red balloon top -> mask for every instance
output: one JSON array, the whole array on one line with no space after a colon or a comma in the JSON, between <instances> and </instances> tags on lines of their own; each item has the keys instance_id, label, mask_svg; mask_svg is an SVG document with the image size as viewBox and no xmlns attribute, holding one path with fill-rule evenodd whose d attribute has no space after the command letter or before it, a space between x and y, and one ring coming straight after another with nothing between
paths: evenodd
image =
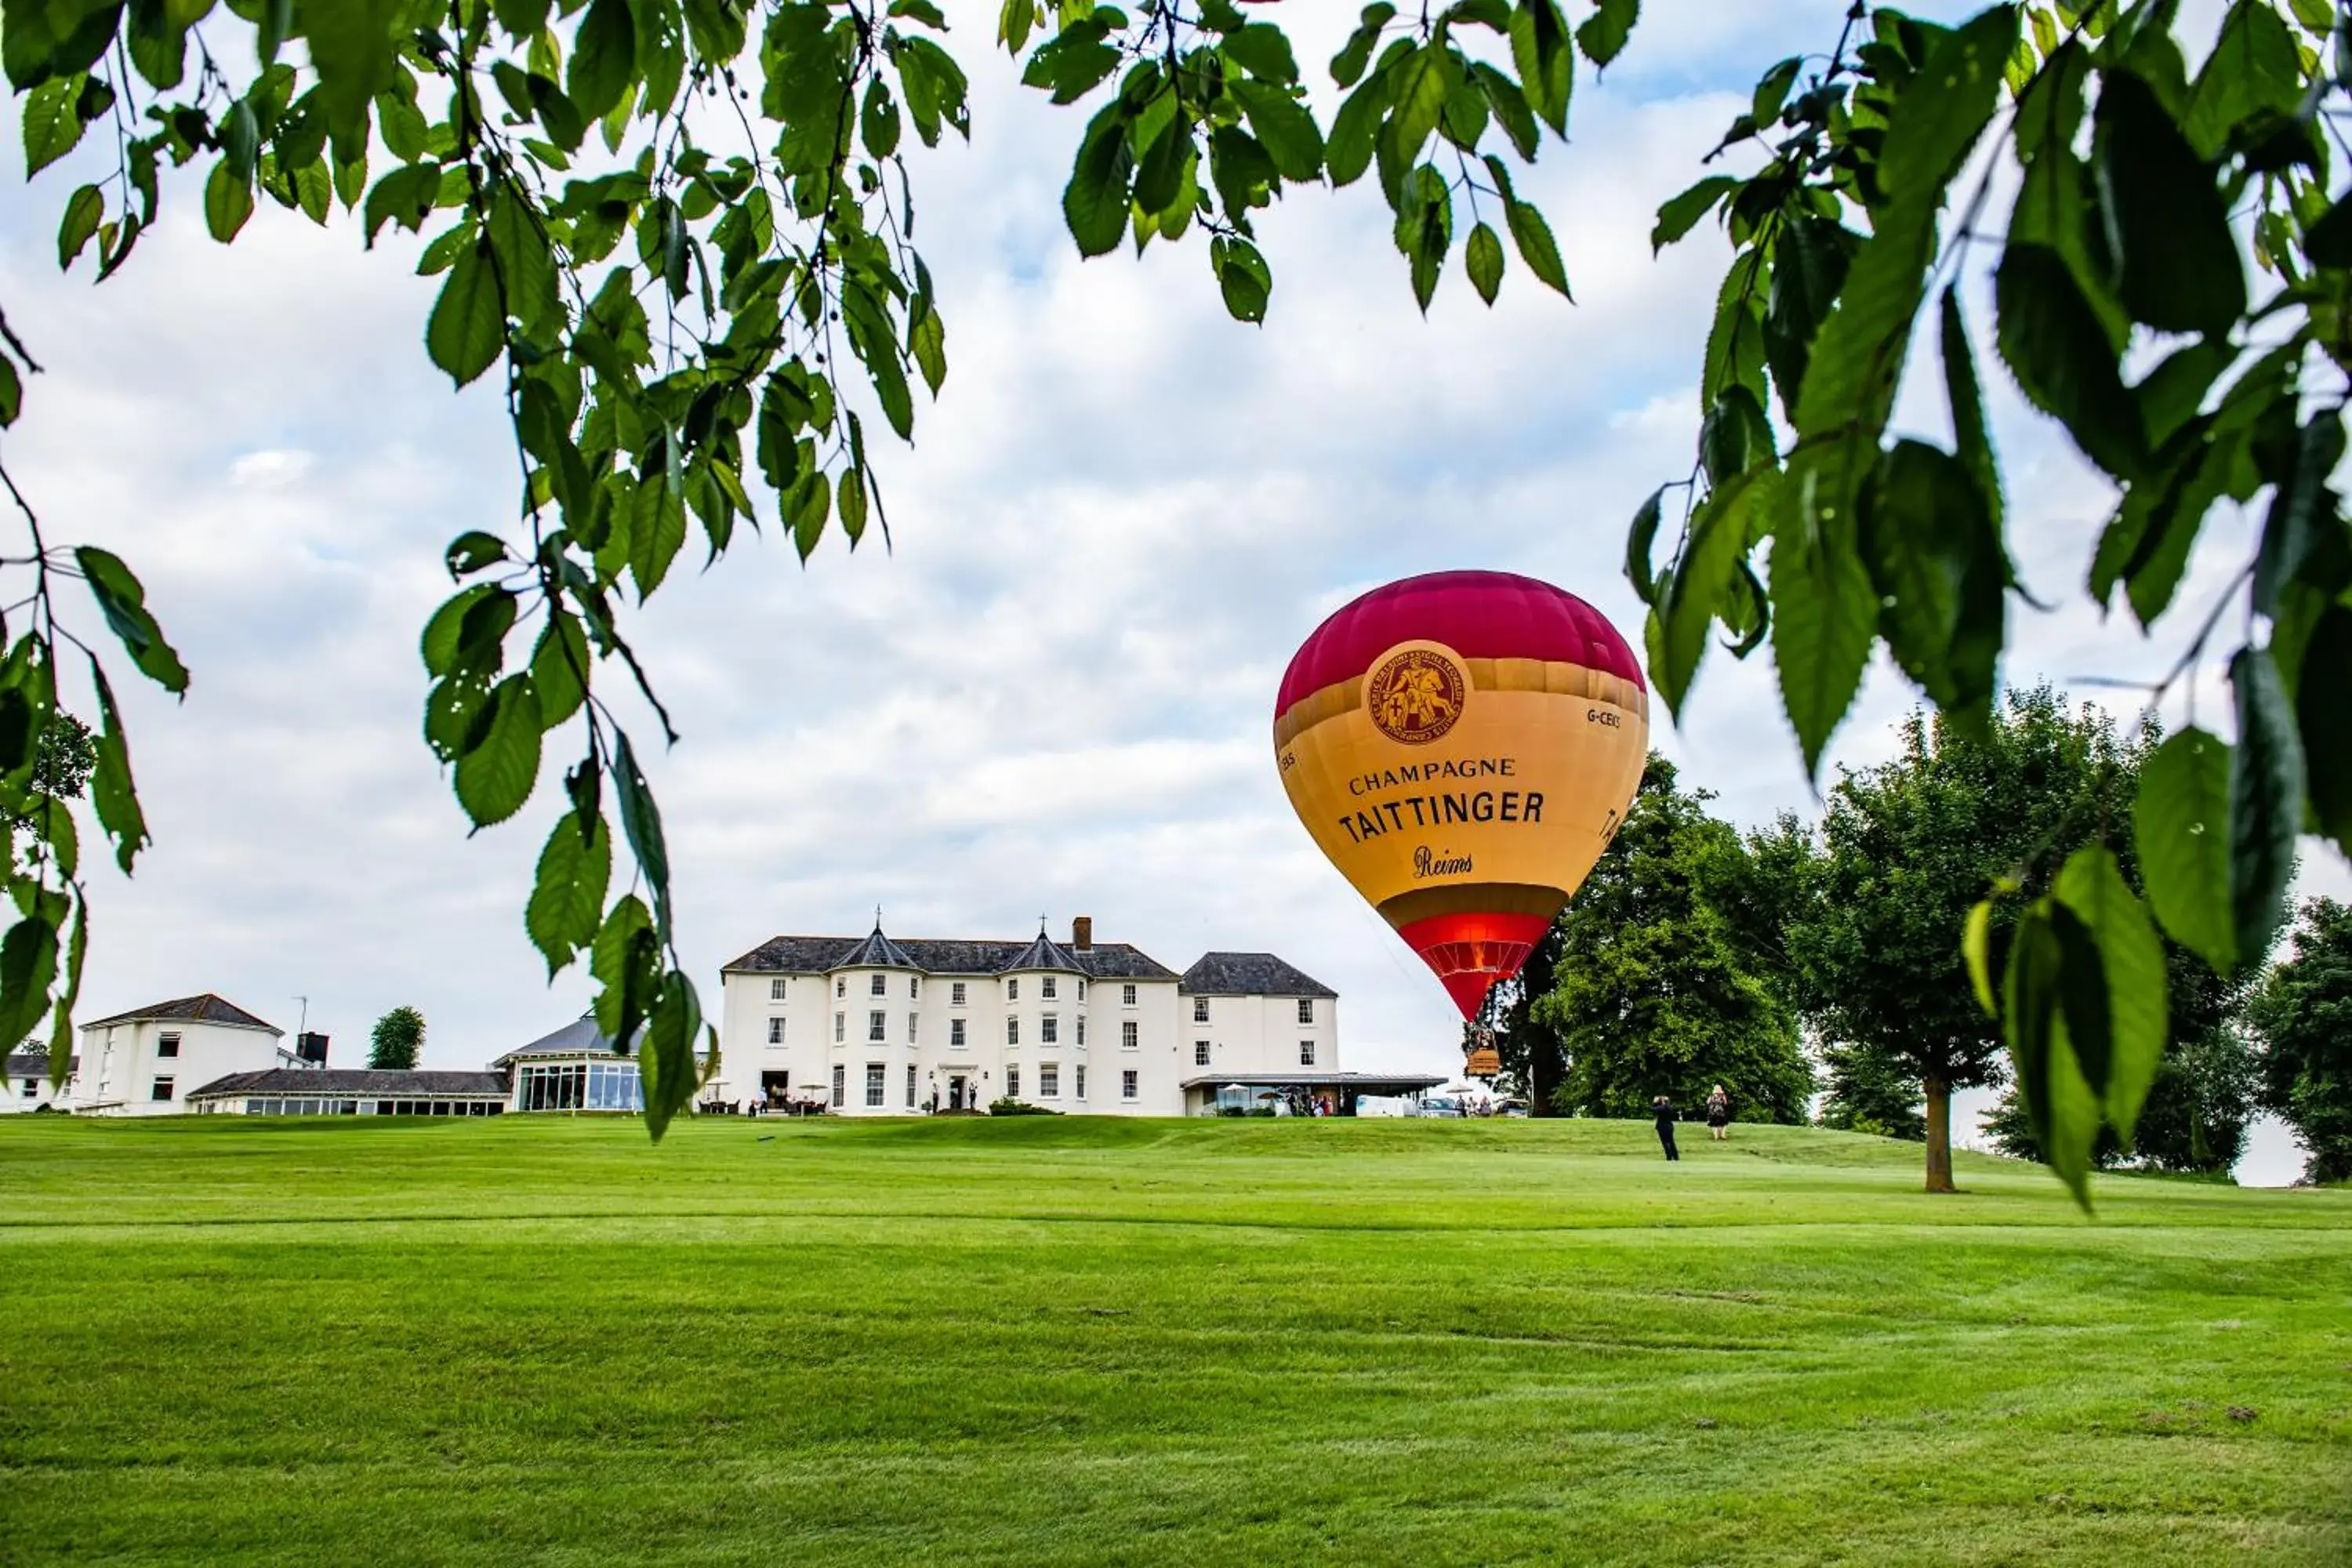
<instances>
[{"instance_id":1,"label":"red balloon top","mask_svg":"<svg viewBox=\"0 0 2352 1568\"><path fill-rule=\"evenodd\" d=\"M1453 571L1412 577L1374 589L1331 615L1297 651L1281 683L1276 708L1277 715L1318 689L1364 674L1380 653L1401 642L1423 638L1443 643L1466 658L1521 658L1578 664L1643 685L1643 672L1632 648L1603 616L1579 597L1537 579L1494 571Z\"/></svg>"}]
</instances>

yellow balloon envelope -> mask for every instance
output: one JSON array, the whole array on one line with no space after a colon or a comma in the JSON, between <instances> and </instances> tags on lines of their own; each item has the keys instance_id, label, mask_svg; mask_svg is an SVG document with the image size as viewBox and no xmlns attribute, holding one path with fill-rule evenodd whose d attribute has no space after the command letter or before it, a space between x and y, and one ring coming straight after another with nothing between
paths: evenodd
<instances>
[{"instance_id":1,"label":"yellow balloon envelope","mask_svg":"<svg viewBox=\"0 0 2352 1568\"><path fill-rule=\"evenodd\" d=\"M1318 847L1439 976L1466 1019L1475 1014L1494 982L1516 973L1612 837L1639 784L1647 749L1647 691L1632 648L1599 612L1564 590L1507 573L1453 572L1407 579L1373 591L1334 614L1295 654L1278 694L1273 741L1286 792Z\"/></svg>"}]
</instances>

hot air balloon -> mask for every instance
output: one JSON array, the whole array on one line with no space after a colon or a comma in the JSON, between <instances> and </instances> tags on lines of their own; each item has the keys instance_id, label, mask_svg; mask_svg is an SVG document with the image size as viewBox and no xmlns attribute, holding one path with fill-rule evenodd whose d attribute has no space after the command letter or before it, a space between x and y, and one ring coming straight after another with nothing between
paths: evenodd
<instances>
[{"instance_id":1,"label":"hot air balloon","mask_svg":"<svg viewBox=\"0 0 2352 1568\"><path fill-rule=\"evenodd\" d=\"M1647 690L1633 649L1601 615L1578 597L1538 580L1497 572L1461 571L1418 576L1377 588L1332 615L1296 652L1277 696L1273 741L1283 783L1294 808L1323 852L1437 974L1466 1019L1475 1015L1495 981L1515 974L1612 838L1639 784L1647 752Z\"/></svg>"}]
</instances>

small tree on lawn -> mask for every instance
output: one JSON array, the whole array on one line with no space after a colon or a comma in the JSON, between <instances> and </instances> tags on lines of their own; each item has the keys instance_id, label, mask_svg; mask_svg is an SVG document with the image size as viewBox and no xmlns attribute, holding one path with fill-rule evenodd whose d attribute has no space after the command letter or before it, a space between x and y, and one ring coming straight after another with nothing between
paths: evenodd
<instances>
[{"instance_id":1,"label":"small tree on lawn","mask_svg":"<svg viewBox=\"0 0 2352 1568\"><path fill-rule=\"evenodd\" d=\"M1973 738L1953 721L1915 712L1902 728L1900 754L1884 765L1848 773L1833 790L1821 829L1825 854L1819 897L1790 937L1815 1021L1848 1095L1867 1085L1879 1100L1895 1079L1916 1084L1926 1106L1926 1185L1930 1192L1952 1192L1949 1110L1953 1090L2001 1082L2004 1046L2000 1027L1972 993L1960 942L1970 910L1996 879L2014 877L2029 894L2041 892L2068 852L2125 821L2148 733L2123 742L2107 717L2091 709L2074 716L2047 686L2011 696Z\"/></svg>"},{"instance_id":2,"label":"small tree on lawn","mask_svg":"<svg viewBox=\"0 0 2352 1568\"><path fill-rule=\"evenodd\" d=\"M2352 1181L2352 910L2328 898L2308 901L2293 938L2292 956L2273 969L2249 1007L2249 1019L2263 1043L2263 1096L2265 1105L2291 1123L2309 1154L2305 1176L2314 1182Z\"/></svg>"},{"instance_id":3,"label":"small tree on lawn","mask_svg":"<svg viewBox=\"0 0 2352 1568\"><path fill-rule=\"evenodd\" d=\"M425 1035L425 1022L421 1013L413 1006L402 1005L392 1009L376 1021L372 1031L369 1067L375 1069L415 1069Z\"/></svg>"},{"instance_id":4,"label":"small tree on lawn","mask_svg":"<svg viewBox=\"0 0 2352 1568\"><path fill-rule=\"evenodd\" d=\"M1620 831L1556 926L1561 944L1551 989L1532 1005L1534 1021L1553 1030L1564 1049L1567 1074L1554 1102L1572 1114L1621 1117L1643 1115L1655 1093L1695 1104L1719 1080L1747 1120L1801 1122L1813 1082L1799 1046L1795 1015L1754 963L1717 897L1738 874L1744 848L1736 830L1706 812L1708 792L1683 793L1673 763L1654 753Z\"/></svg>"}]
</instances>

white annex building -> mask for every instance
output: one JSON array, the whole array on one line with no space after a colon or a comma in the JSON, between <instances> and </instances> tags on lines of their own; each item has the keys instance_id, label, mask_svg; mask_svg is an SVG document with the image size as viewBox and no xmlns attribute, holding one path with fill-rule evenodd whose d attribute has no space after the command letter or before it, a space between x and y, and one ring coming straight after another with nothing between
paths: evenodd
<instances>
[{"instance_id":1,"label":"white annex building","mask_svg":"<svg viewBox=\"0 0 2352 1568\"><path fill-rule=\"evenodd\" d=\"M212 993L134 1009L81 1026L82 1047L67 1084L64 1104L78 1114L163 1115L183 1113L189 1092L231 1074L314 1070L322 1064L285 1047L282 1030Z\"/></svg>"},{"instance_id":2,"label":"white annex building","mask_svg":"<svg viewBox=\"0 0 2352 1568\"><path fill-rule=\"evenodd\" d=\"M1437 1080L1356 1075L1340 1071L1337 993L1271 953L1210 952L1181 975L1129 944L1095 942L1090 918L1077 918L1066 946L1041 933L1030 942L889 938L877 924L867 937L777 936L723 967L720 1098L821 1106L835 1114L874 1115L979 1110L1006 1099L1065 1112L1171 1116L1250 1106L1274 1096L1297 1110L1317 1101L1334 1113L1352 1113L1357 1095L1402 1093Z\"/></svg>"}]
</instances>

